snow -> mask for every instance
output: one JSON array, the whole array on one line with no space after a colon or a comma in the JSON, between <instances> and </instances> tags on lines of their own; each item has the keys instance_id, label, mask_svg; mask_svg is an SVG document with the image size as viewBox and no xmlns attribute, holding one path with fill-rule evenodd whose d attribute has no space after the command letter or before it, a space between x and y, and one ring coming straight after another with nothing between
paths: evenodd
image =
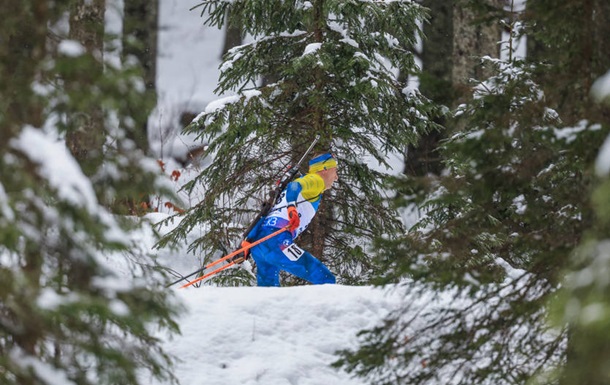
<instances>
[{"instance_id":1,"label":"snow","mask_svg":"<svg viewBox=\"0 0 610 385\"><path fill-rule=\"evenodd\" d=\"M606 101L606 102L610 100L610 69L607 73L595 81L592 87L591 92L595 100L599 102Z\"/></svg>"},{"instance_id":2,"label":"snow","mask_svg":"<svg viewBox=\"0 0 610 385\"><path fill-rule=\"evenodd\" d=\"M9 222L13 221L15 217L15 215L12 209L11 208L8 204L8 196L6 195L6 191L3 186L0 182L0 218L4 218Z\"/></svg>"},{"instance_id":3,"label":"snow","mask_svg":"<svg viewBox=\"0 0 610 385\"><path fill-rule=\"evenodd\" d=\"M197 2L187 2L179 0L160 0L160 13L159 17L160 29L158 40L159 49L157 86L163 103L168 105L172 103L186 104L190 108L201 111L206 104L216 98L213 92L217 85L222 44L224 40L224 32L215 28L203 26L204 19L197 10L188 11Z\"/></svg>"},{"instance_id":4,"label":"snow","mask_svg":"<svg viewBox=\"0 0 610 385\"><path fill-rule=\"evenodd\" d=\"M75 293L66 293L65 295L61 295L53 289L49 288L44 288L41 292L36 300L36 304L42 309L49 310L54 310L60 306L69 303L78 299Z\"/></svg>"},{"instance_id":5,"label":"snow","mask_svg":"<svg viewBox=\"0 0 610 385\"><path fill-rule=\"evenodd\" d=\"M86 51L84 47L77 41L71 40L63 40L58 44L58 49L59 53L63 54L70 57L77 57L83 55Z\"/></svg>"},{"instance_id":6,"label":"snow","mask_svg":"<svg viewBox=\"0 0 610 385\"><path fill-rule=\"evenodd\" d=\"M304 56L315 53L317 51L321 48L322 44L320 43L310 43L312 44L308 44L305 49L303 55Z\"/></svg>"},{"instance_id":7,"label":"snow","mask_svg":"<svg viewBox=\"0 0 610 385\"><path fill-rule=\"evenodd\" d=\"M605 140L601 148L595 163L595 169L598 176L602 177L607 176L610 172L610 135Z\"/></svg>"},{"instance_id":8,"label":"snow","mask_svg":"<svg viewBox=\"0 0 610 385\"><path fill-rule=\"evenodd\" d=\"M595 81L591 89L591 95L597 102L610 104L610 69L605 75L604 75ZM610 175L610 136L608 136L602 146L595 163L595 169L598 176L603 177Z\"/></svg>"},{"instance_id":9,"label":"snow","mask_svg":"<svg viewBox=\"0 0 610 385\"><path fill-rule=\"evenodd\" d=\"M10 142L11 146L27 155L31 161L41 168L40 174L47 178L51 187L57 189L59 197L72 204L86 209L91 213L97 212L97 198L89 180L82 172L77 162L71 155L63 142L52 139L39 129L28 126L23 129L19 137Z\"/></svg>"},{"instance_id":10,"label":"snow","mask_svg":"<svg viewBox=\"0 0 610 385\"><path fill-rule=\"evenodd\" d=\"M182 335L171 340L164 336L165 350L181 359L176 366L175 374L181 383L195 385L258 384L270 385L315 385L319 384L348 385L364 384L364 382L329 366L338 358L335 354L337 350L355 347L358 330L372 326L397 304L398 296L388 294L385 290L368 287L353 287L337 285L323 285L279 288L245 287L234 288L205 286L200 288L176 289L176 294L190 310L179 319Z\"/></svg>"},{"instance_id":11,"label":"snow","mask_svg":"<svg viewBox=\"0 0 610 385\"><path fill-rule=\"evenodd\" d=\"M75 384L74 382L70 381L64 372L57 370L50 364L44 363L32 357L20 350L15 348L10 353L14 362L18 362L24 370L33 370L40 378L44 378L47 385L66 385Z\"/></svg>"},{"instance_id":12,"label":"snow","mask_svg":"<svg viewBox=\"0 0 610 385\"><path fill-rule=\"evenodd\" d=\"M578 134L586 130L596 131L601 129L601 125L597 124L589 125L589 121L585 120L581 120L573 127L565 127L558 129L554 129L555 135L558 139L562 139L569 143L570 143L577 139Z\"/></svg>"}]
</instances>

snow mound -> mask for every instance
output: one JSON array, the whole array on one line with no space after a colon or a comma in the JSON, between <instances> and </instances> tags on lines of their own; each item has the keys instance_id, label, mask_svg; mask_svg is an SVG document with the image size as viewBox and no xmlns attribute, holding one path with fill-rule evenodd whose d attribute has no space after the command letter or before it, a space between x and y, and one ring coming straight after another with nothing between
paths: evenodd
<instances>
[{"instance_id":1,"label":"snow mound","mask_svg":"<svg viewBox=\"0 0 610 385\"><path fill-rule=\"evenodd\" d=\"M181 383L192 385L222 385L245 384L284 385L363 385L363 381L328 366L337 359L335 351L355 347L357 343L357 334L360 330L374 326L390 311L395 308L399 300L397 291L390 291L379 288L331 285L276 288L252 287L209 287L176 289L177 295L190 311L179 319L182 335L169 341L163 336L165 350L179 358L174 372Z\"/></svg>"}]
</instances>

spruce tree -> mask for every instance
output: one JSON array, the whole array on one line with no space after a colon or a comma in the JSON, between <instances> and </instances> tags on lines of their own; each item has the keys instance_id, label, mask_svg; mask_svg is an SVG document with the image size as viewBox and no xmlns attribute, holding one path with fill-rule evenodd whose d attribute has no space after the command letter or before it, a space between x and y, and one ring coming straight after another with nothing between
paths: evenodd
<instances>
[{"instance_id":1,"label":"spruce tree","mask_svg":"<svg viewBox=\"0 0 610 385\"><path fill-rule=\"evenodd\" d=\"M592 204L596 215L594 226L585 235L582 242L573 254L560 290L551 303L554 324L559 328L565 328L568 324L568 347L566 364L559 373L564 385L596 385L607 384L610 379L608 368L610 360L610 343L607 332L610 325L610 296L608 292L608 281L610 265L610 180L608 176L608 157L610 153L610 141L607 137L596 166L600 179L592 196Z\"/></svg>"},{"instance_id":2,"label":"spruce tree","mask_svg":"<svg viewBox=\"0 0 610 385\"><path fill-rule=\"evenodd\" d=\"M599 22L600 14L592 12L585 16L579 11L580 23L570 22L573 13L551 7L554 2L530 1L521 21L522 33L546 44L545 57L533 56L523 60L510 55L502 60L487 58L482 60L494 75L474 85L472 98L455 110L456 125L466 129L450 133L440 152L446 161L442 177L399 181L404 193L399 206L414 205L423 213L404 239L396 241L379 240L379 257L387 263L389 273L380 282L403 282L415 299L420 295L429 300L429 305L408 303L388 317L383 325L364 333L361 349L345 352L336 364L381 384L399 383L420 384L450 383L457 384L524 384L535 379L541 383L557 383L556 368L571 360L573 337L564 327L552 328L548 323L548 301L556 295L572 252L580 243L586 230L592 226L592 211L588 201L593 179L591 168L599 147L610 130L607 111L593 104L583 88L603 69L603 52L582 48L603 43L593 25ZM580 8L582 2L563 2L568 9ZM558 30L569 25L569 40ZM586 53L588 66L580 66Z\"/></svg>"},{"instance_id":3,"label":"spruce tree","mask_svg":"<svg viewBox=\"0 0 610 385\"><path fill-rule=\"evenodd\" d=\"M207 25L219 27L241 23L242 30L252 41L228 51L221 66L221 77L216 92L225 98L210 104L187 130L198 134L209 145L207 150L214 160L186 189L198 184L205 186L206 198L190 210L172 236L173 240L185 238L192 229L202 227L205 234L191 244L191 248L209 257L222 245L238 240L277 179L300 157L317 134L322 138L314 152L331 150L338 156L340 180L332 192L327 192L316 219L299 242L327 264L343 283L365 282L379 271L369 256L367 239L382 234L392 236L402 228L396 214L383 203L387 174L382 168L388 165L388 154L400 153L422 133L435 128L430 117L439 111L416 92L405 88L395 75L400 71L405 74L417 72L413 54L404 47L412 47L419 32L418 22L425 17L424 9L410 1L374 2L327 0L297 1L263 0L210 1L198 5ZM307 172L305 161L299 171Z\"/></svg>"},{"instance_id":4,"label":"spruce tree","mask_svg":"<svg viewBox=\"0 0 610 385\"><path fill-rule=\"evenodd\" d=\"M125 105L137 105L144 88L138 68L119 68L104 59L104 52L89 52L85 46L70 38L67 23L71 1L24 1L4 3L0 53L0 174L0 382L4 384L139 384L149 375L172 382L171 360L151 331L153 327L177 331L173 318L178 310L171 302L171 295L162 289L166 277L156 270L154 258L138 246L133 219L111 215L108 207L126 192L142 194L158 192L156 163L145 158L126 137L125 131L135 127L117 125ZM86 128L93 117L104 131L91 133L103 137L103 147L90 159L100 159L82 167L68 150L65 139L70 132ZM95 117L89 115L92 104L101 108Z\"/></svg>"}]
</instances>

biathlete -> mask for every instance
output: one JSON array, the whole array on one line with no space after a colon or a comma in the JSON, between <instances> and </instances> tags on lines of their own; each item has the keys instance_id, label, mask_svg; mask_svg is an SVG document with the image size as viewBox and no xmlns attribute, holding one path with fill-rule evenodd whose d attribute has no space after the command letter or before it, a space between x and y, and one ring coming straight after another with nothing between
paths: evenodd
<instances>
[{"instance_id":1,"label":"biathlete","mask_svg":"<svg viewBox=\"0 0 610 385\"><path fill-rule=\"evenodd\" d=\"M283 270L313 284L334 284L336 280L334 276L325 265L307 251L300 248L294 243L294 239L306 229L316 214L324 191L330 189L338 178L337 173L337 161L331 153L325 153L314 157L309 163L309 170L307 174L289 183L268 215L260 220L246 238L251 242L260 239L275 232L289 225L289 229L252 248L250 252L257 266L257 286L280 286L279 279L279 272Z\"/></svg>"}]
</instances>

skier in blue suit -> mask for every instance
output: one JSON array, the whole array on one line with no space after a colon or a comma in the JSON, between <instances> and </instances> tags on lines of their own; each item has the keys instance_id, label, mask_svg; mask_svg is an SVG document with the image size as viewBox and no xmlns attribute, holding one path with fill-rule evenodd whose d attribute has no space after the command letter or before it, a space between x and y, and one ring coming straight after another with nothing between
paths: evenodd
<instances>
[{"instance_id":1,"label":"skier in blue suit","mask_svg":"<svg viewBox=\"0 0 610 385\"><path fill-rule=\"evenodd\" d=\"M288 184L269 214L260 221L248 235L247 239L253 242L289 225L289 229L252 248L251 253L257 267L257 286L280 286L279 279L280 270L286 271L313 284L334 284L336 280L334 276L325 265L307 251L300 248L294 243L294 239L307 228L317 211L324 191L330 189L337 178L337 161L331 153L327 153L314 157L309 163L309 172L305 175Z\"/></svg>"}]
</instances>

